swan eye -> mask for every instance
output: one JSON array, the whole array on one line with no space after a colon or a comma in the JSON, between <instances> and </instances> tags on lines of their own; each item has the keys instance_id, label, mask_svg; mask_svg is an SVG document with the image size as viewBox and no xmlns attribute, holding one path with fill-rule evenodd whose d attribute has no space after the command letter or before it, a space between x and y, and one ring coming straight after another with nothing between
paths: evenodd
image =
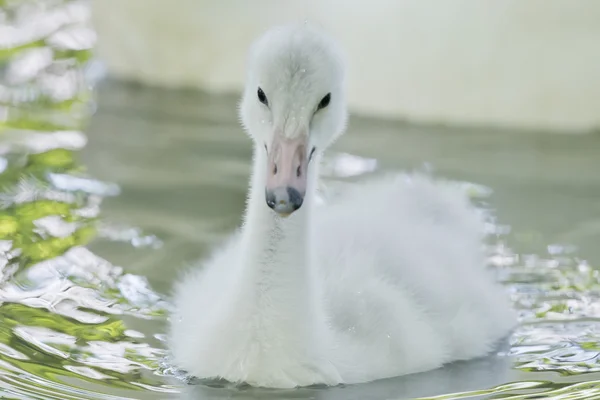
<instances>
[{"instance_id":1,"label":"swan eye","mask_svg":"<svg viewBox=\"0 0 600 400\"><path fill-rule=\"evenodd\" d=\"M259 87L257 93L259 101L265 105L268 106L268 101L266 96L263 90Z\"/></svg>"},{"instance_id":2,"label":"swan eye","mask_svg":"<svg viewBox=\"0 0 600 400\"><path fill-rule=\"evenodd\" d=\"M301 167L299 166L298 165L296 173L297 177L300 177L301 175Z\"/></svg>"},{"instance_id":3,"label":"swan eye","mask_svg":"<svg viewBox=\"0 0 600 400\"><path fill-rule=\"evenodd\" d=\"M323 97L323 98L318 105L317 110L323 109L329 105L331 98L331 93L328 93L327 95Z\"/></svg>"},{"instance_id":4,"label":"swan eye","mask_svg":"<svg viewBox=\"0 0 600 400\"><path fill-rule=\"evenodd\" d=\"M316 149L316 147L313 147L310 153L309 158L309 162L311 161Z\"/></svg>"}]
</instances>

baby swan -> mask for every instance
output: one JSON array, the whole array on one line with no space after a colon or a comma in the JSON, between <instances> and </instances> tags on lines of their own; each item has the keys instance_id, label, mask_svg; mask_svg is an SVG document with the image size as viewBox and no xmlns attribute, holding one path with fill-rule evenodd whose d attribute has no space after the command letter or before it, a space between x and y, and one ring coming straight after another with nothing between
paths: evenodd
<instances>
[{"instance_id":1,"label":"baby swan","mask_svg":"<svg viewBox=\"0 0 600 400\"><path fill-rule=\"evenodd\" d=\"M170 318L169 343L175 364L200 379L216 378L263 387L288 388L318 384L358 383L434 369L447 363L486 355L512 330L515 319L505 293L493 280L485 266L483 221L462 192L422 176L380 178L355 186L329 204L316 206L315 199L319 164L324 150L344 131L347 117L344 88L344 64L334 41L314 27L303 25L270 29L253 44L250 52L248 73L239 115L254 144L253 169L243 227L198 267L187 272L175 287L174 310Z\"/></svg>"}]
</instances>

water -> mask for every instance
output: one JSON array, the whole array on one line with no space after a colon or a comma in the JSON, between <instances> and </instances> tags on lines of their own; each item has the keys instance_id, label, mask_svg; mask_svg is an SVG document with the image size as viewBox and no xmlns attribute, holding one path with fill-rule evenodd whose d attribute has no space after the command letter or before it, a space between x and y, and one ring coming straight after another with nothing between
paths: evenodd
<instances>
[{"instance_id":1,"label":"water","mask_svg":"<svg viewBox=\"0 0 600 400\"><path fill-rule=\"evenodd\" d=\"M51 26L50 32L39 29L22 43L0 42L0 303L0 387L4 399L135 399L316 398L320 399L481 398L600 398L599 246L600 232L600 136L514 132L438 127L416 127L402 123L353 118L348 134L332 149L325 170L329 187L383 171L422 169L463 182L481 206L494 210L497 219L493 227L492 260L520 312L521 326L509 339L509 346L496 356L452 365L437 371L354 386L280 391L187 384L167 362L164 341L169 289L178 270L204 255L239 223L244 204L251 154L250 143L239 127L235 113L236 97L213 97L190 91L164 91L108 81L94 91L90 87L99 71L88 50L95 44L87 24L87 2L53 1L55 13L43 9L35 27ZM0 21L14 23L27 1L1 1ZM12 71L28 71L14 66L26 54L31 73L25 77ZM55 32L67 32L59 45L46 37L62 37ZM58 28L47 22L64 21Z\"/></svg>"}]
</instances>

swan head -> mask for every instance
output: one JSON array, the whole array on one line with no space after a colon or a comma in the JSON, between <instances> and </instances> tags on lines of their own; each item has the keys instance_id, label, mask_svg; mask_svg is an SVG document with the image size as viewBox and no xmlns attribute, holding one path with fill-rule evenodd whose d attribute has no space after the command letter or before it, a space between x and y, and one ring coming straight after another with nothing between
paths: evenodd
<instances>
[{"instance_id":1,"label":"swan head","mask_svg":"<svg viewBox=\"0 0 600 400\"><path fill-rule=\"evenodd\" d=\"M347 113L344 89L344 64L339 50L334 41L318 29L307 24L298 26L288 26L271 29L258 38L251 47L245 87L240 107L240 118L245 129L255 142L256 150L265 152L264 172L256 171L265 174L265 202L281 216L288 215L301 207L310 177L308 170L323 151L343 133L347 119Z\"/></svg>"}]
</instances>

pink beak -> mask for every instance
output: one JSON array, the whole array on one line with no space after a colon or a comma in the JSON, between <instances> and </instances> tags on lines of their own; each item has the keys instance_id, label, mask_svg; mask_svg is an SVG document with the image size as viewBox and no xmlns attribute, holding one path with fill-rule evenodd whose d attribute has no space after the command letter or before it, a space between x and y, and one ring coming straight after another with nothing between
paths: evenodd
<instances>
[{"instance_id":1,"label":"pink beak","mask_svg":"<svg viewBox=\"0 0 600 400\"><path fill-rule=\"evenodd\" d=\"M308 163L307 154L307 149L308 139L307 135L301 135L294 139L289 139L285 138L280 134L275 134L268 156L266 187L266 204L281 216L287 216L300 208L303 202L306 191L307 180L306 175Z\"/></svg>"}]
</instances>

